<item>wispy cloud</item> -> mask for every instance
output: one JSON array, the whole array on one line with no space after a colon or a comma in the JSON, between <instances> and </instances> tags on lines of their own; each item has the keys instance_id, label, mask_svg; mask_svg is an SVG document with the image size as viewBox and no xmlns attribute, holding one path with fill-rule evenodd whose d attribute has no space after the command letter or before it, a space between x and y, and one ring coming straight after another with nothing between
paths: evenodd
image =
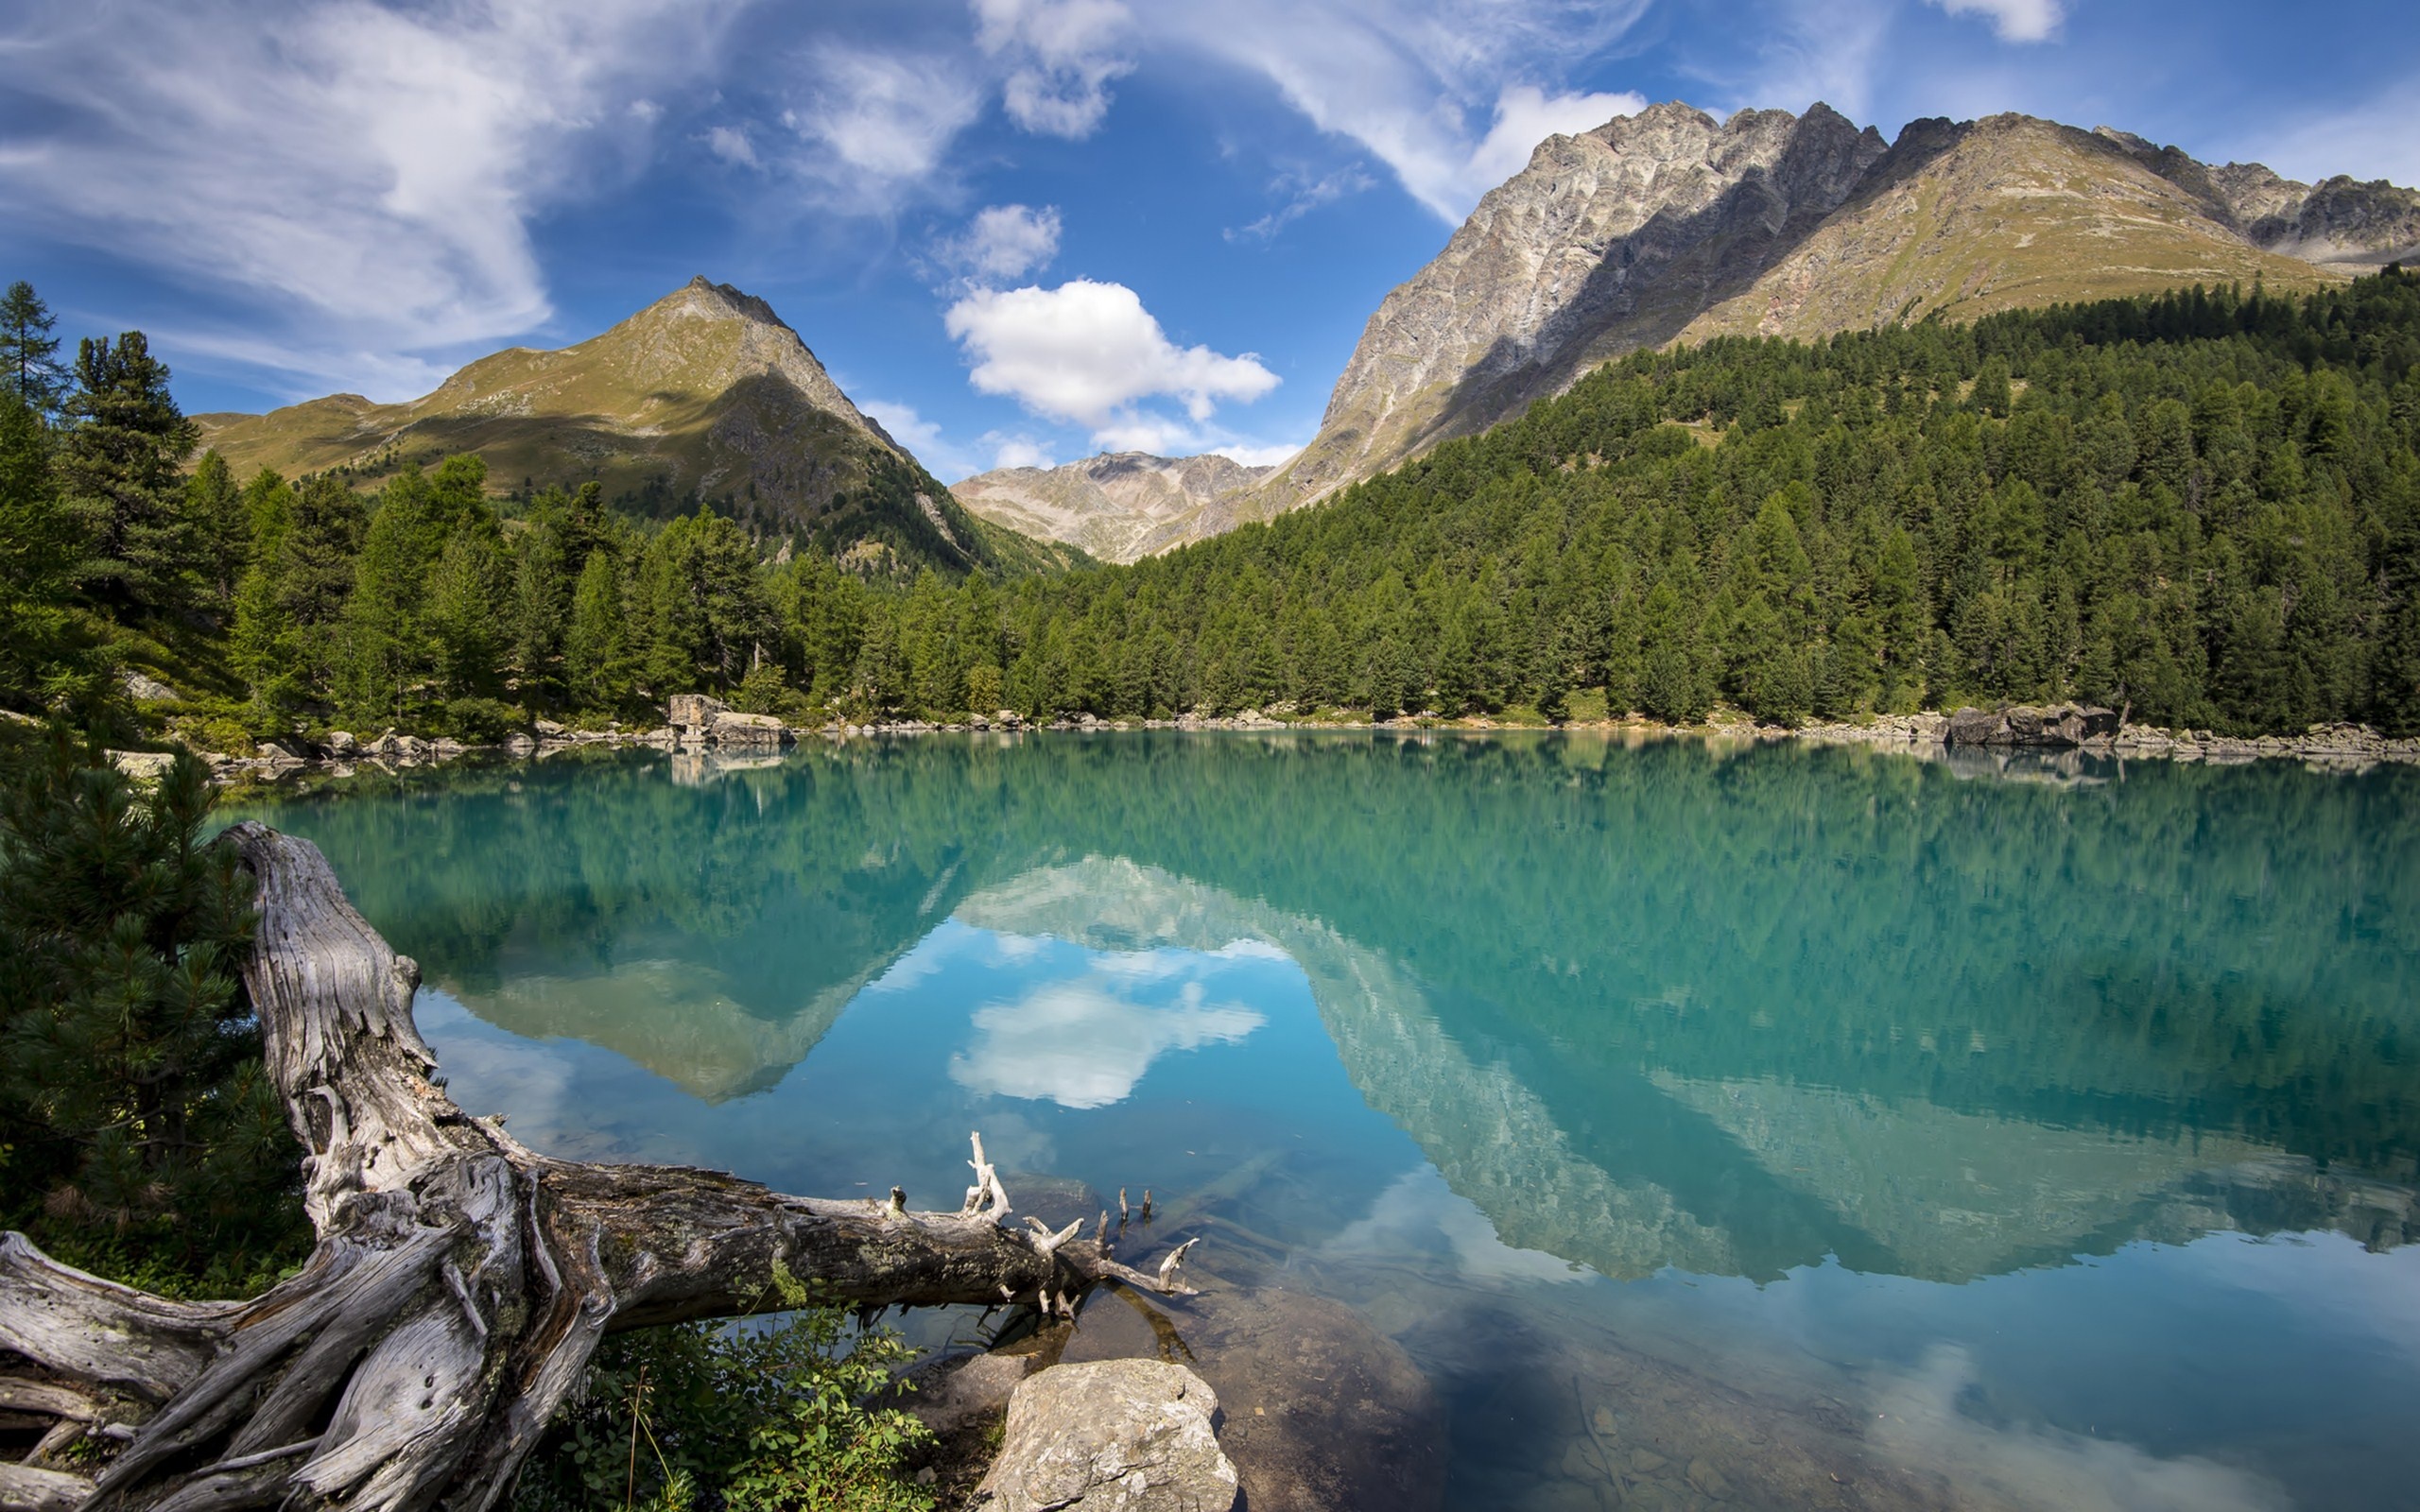
<instances>
[{"instance_id":1,"label":"wispy cloud","mask_svg":"<svg viewBox=\"0 0 2420 1512\"><path fill-rule=\"evenodd\" d=\"M103 7L39 0L18 14L0 51L0 88L22 103L15 150L0 159L0 186L21 229L150 266L231 295L267 328L311 332L296 342L326 353L356 350L422 351L525 332L552 313L528 229L542 210L586 184L654 123L623 104L702 73L735 0L596 0L578 6L498 0L402 9L354 0L331 3L137 0Z\"/></svg>"},{"instance_id":2,"label":"wispy cloud","mask_svg":"<svg viewBox=\"0 0 2420 1512\"><path fill-rule=\"evenodd\" d=\"M1634 93L1605 94L1557 87L1561 71L1595 58L1631 28L1647 9L1648 0L1233 0L1218 7L1170 7L1152 12L1150 28L1164 42L1219 57L1259 74L1318 128L1354 141L1388 166L1414 198L1443 219L1458 224L1486 190L1518 168L1544 134L1585 129L1643 104Z\"/></svg>"},{"instance_id":3,"label":"wispy cloud","mask_svg":"<svg viewBox=\"0 0 2420 1512\"><path fill-rule=\"evenodd\" d=\"M2420 75L2351 103L2334 103L2290 119L2280 129L2243 123L2228 144L2232 157L2263 162L2286 176L2310 182L2342 173L2361 179L2386 178L2405 186L2420 186L2420 131L2414 129L2411 102L2420 97Z\"/></svg>"},{"instance_id":4,"label":"wispy cloud","mask_svg":"<svg viewBox=\"0 0 2420 1512\"><path fill-rule=\"evenodd\" d=\"M1374 188L1375 181L1357 162L1321 176L1288 171L1271 184L1271 190L1286 197L1283 204L1247 225L1223 232L1227 241L1270 241L1287 226L1316 209Z\"/></svg>"}]
</instances>

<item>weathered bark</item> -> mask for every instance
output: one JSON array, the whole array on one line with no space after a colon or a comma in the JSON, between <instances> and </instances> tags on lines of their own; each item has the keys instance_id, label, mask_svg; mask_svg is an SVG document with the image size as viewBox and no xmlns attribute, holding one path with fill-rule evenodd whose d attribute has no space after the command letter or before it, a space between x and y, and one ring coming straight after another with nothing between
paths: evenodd
<instances>
[{"instance_id":1,"label":"weathered bark","mask_svg":"<svg viewBox=\"0 0 2420 1512\"><path fill-rule=\"evenodd\" d=\"M722 1173L683 1167L587 1165L540 1156L447 1097L410 1013L419 972L352 909L324 859L311 844L248 822L229 834L258 881L259 933L243 974L264 1029L266 1059L304 1150L304 1202L320 1240L302 1272L251 1302L174 1303L52 1263L17 1234L0 1241L0 1404L59 1421L24 1466L0 1467L0 1507L214 1512L282 1503L374 1512L487 1508L497 1499L604 1335L626 1328L777 1310L776 1264L816 1284L821 1297L866 1306L1033 1301L1048 1310L1107 1278L1164 1291L1184 1291L1170 1268L1150 1277L1117 1263L1100 1241L1006 1228L1009 1200L974 1141L976 1182L961 1211L908 1211L903 1203L788 1197ZM89 1434L124 1440L93 1483L80 1481L57 1452Z\"/></svg>"}]
</instances>

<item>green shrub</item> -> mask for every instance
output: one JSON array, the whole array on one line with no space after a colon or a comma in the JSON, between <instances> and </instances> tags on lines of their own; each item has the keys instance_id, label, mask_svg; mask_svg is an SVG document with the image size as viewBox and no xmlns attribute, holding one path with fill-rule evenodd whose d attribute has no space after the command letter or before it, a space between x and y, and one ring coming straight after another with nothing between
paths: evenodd
<instances>
[{"instance_id":1,"label":"green shrub","mask_svg":"<svg viewBox=\"0 0 2420 1512\"><path fill-rule=\"evenodd\" d=\"M478 696L464 696L453 699L444 706L443 732L469 745L484 746L500 744L507 735L526 722L520 710L493 698Z\"/></svg>"},{"instance_id":2,"label":"green shrub","mask_svg":"<svg viewBox=\"0 0 2420 1512\"><path fill-rule=\"evenodd\" d=\"M891 1330L851 1330L847 1308L821 1304L777 1263L771 1287L776 1298L795 1309L766 1323L700 1323L634 1331L604 1341L578 1397L561 1412L522 1470L513 1497L514 1512L571 1512L637 1506L678 1512L700 1501L740 1512L930 1512L932 1497L899 1473L907 1454L931 1440L921 1421L898 1408L867 1405L915 1354Z\"/></svg>"}]
</instances>

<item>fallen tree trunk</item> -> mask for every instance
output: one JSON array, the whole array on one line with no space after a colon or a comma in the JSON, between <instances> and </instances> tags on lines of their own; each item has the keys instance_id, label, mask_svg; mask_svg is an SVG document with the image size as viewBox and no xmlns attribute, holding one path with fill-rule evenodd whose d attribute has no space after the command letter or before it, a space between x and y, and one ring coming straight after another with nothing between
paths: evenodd
<instances>
[{"instance_id":1,"label":"fallen tree trunk","mask_svg":"<svg viewBox=\"0 0 2420 1512\"><path fill-rule=\"evenodd\" d=\"M388 1512L441 1507L477 1512L495 1502L605 1335L623 1329L778 1310L777 1265L815 1286L818 1298L864 1306L1029 1302L1053 1311L1105 1279L1182 1294L1172 1263L1150 1277L1117 1263L1104 1239L1005 1228L1010 1200L974 1139L975 1180L959 1211L783 1195L722 1173L682 1167L580 1164L539 1155L450 1100L410 1014L419 974L351 907L322 855L308 843L248 822L228 834L258 882L258 930L244 979L263 1025L266 1059L304 1150L304 1202L319 1242L301 1273L251 1302L180 1303L106 1282L48 1260L19 1234L0 1238L0 1407L56 1422L22 1465L0 1466L0 1508L209 1512L282 1503ZM121 1447L88 1482L66 1448L86 1439Z\"/></svg>"}]
</instances>

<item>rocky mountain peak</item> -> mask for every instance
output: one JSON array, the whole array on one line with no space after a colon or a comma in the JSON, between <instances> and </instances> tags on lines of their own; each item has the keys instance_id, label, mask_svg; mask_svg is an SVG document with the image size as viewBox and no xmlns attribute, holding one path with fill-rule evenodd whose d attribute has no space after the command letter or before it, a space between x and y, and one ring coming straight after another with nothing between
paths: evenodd
<instances>
[{"instance_id":1,"label":"rocky mountain peak","mask_svg":"<svg viewBox=\"0 0 2420 1512\"><path fill-rule=\"evenodd\" d=\"M1576 135L1548 137L1522 172L1488 194L1437 258L1380 304L1332 396L1319 438L1263 496L1270 510L1314 498L1454 435L1483 427L1627 347L1668 340L1705 305L1746 285L1783 247L1838 207L1888 146L1820 102L1801 116L1780 110L1742 110L1724 122L1673 100Z\"/></svg>"}]
</instances>

